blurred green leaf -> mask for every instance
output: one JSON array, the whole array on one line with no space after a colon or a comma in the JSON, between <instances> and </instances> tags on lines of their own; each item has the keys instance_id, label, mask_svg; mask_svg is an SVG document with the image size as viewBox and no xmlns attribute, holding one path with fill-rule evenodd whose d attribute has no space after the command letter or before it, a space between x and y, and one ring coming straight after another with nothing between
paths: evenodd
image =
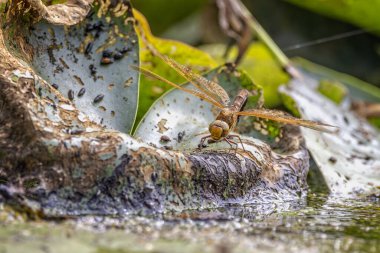
<instances>
[{"instance_id":1,"label":"blurred green leaf","mask_svg":"<svg viewBox=\"0 0 380 253\"><path fill-rule=\"evenodd\" d=\"M380 118L378 118L372 117L374 118L369 118L368 121L373 125L379 129L380 129Z\"/></svg>"},{"instance_id":2,"label":"blurred green leaf","mask_svg":"<svg viewBox=\"0 0 380 253\"><path fill-rule=\"evenodd\" d=\"M146 17L150 24L152 29L155 34L160 34L174 24L180 21L198 10L208 2L207 0L190 0L192 1L184 0L133 0L132 3L134 7L142 13Z\"/></svg>"},{"instance_id":3,"label":"blurred green leaf","mask_svg":"<svg viewBox=\"0 0 380 253\"><path fill-rule=\"evenodd\" d=\"M375 33L380 34L380 29L379 31L380 23L379 15L380 5L380 0L372 0L368 1L362 0L299 0L285 0L289 2L308 9L318 13L339 19L353 24L366 29L371 32Z\"/></svg>"},{"instance_id":4,"label":"blurred green leaf","mask_svg":"<svg viewBox=\"0 0 380 253\"><path fill-rule=\"evenodd\" d=\"M337 81L323 80L322 79L319 83L318 90L319 92L337 104L340 104L348 94L347 88L344 85Z\"/></svg>"}]
</instances>

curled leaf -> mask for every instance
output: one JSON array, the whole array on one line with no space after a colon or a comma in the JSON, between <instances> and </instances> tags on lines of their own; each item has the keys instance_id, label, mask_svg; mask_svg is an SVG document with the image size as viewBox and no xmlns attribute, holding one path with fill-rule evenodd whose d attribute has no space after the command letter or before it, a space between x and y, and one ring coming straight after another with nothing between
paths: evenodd
<instances>
[{"instance_id":1,"label":"curled leaf","mask_svg":"<svg viewBox=\"0 0 380 253\"><path fill-rule=\"evenodd\" d=\"M339 132L335 134L326 134L306 129L302 129L308 148L322 173L327 184L333 196L354 197L373 194L379 194L380 184L379 168L380 162L380 134L370 124L353 113L345 103L338 105L334 103L322 95L317 91L319 80L314 74L304 71L302 80L293 80L290 85L281 87L280 91L293 99L298 109L304 119L324 121L329 124L339 127Z\"/></svg>"},{"instance_id":2,"label":"curled leaf","mask_svg":"<svg viewBox=\"0 0 380 253\"><path fill-rule=\"evenodd\" d=\"M135 32L133 26L132 10L130 6L121 2L117 5L108 6L99 2L94 4L90 14L83 13L85 18L75 26L59 26L49 20L36 23L31 27L31 31L27 36L32 58L31 65L47 82L56 85L56 89L63 95L70 99L77 108L92 120L102 125L127 133L131 132L137 109L138 87L139 78L138 74L127 67L132 64L139 64L139 49ZM70 12L70 17L77 17L78 13ZM60 20L67 25L72 24L65 19ZM58 19L58 13L53 16ZM53 96L48 97L54 101Z\"/></svg>"}]
</instances>

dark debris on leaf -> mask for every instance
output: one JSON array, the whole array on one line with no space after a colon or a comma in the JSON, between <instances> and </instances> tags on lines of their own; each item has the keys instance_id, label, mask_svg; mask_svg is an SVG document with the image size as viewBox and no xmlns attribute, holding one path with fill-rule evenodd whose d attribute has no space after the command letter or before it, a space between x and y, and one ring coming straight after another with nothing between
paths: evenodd
<instances>
[{"instance_id":1,"label":"dark debris on leaf","mask_svg":"<svg viewBox=\"0 0 380 253\"><path fill-rule=\"evenodd\" d=\"M113 56L113 52L111 50L107 49L102 52L102 57L109 58L111 58Z\"/></svg>"},{"instance_id":2,"label":"dark debris on leaf","mask_svg":"<svg viewBox=\"0 0 380 253\"><path fill-rule=\"evenodd\" d=\"M117 60L119 60L123 58L124 57L124 53L123 55L122 53L117 51L114 55L114 59Z\"/></svg>"},{"instance_id":3,"label":"dark debris on leaf","mask_svg":"<svg viewBox=\"0 0 380 253\"><path fill-rule=\"evenodd\" d=\"M185 131L181 131L183 132L179 132L177 138L178 143L182 142L183 138L185 135L186 134Z\"/></svg>"},{"instance_id":4,"label":"dark debris on leaf","mask_svg":"<svg viewBox=\"0 0 380 253\"><path fill-rule=\"evenodd\" d=\"M98 103L102 101L104 97L104 95L102 94L100 94L96 96L93 101L94 103Z\"/></svg>"},{"instance_id":5,"label":"dark debris on leaf","mask_svg":"<svg viewBox=\"0 0 380 253\"><path fill-rule=\"evenodd\" d=\"M162 135L160 139L160 141L166 143L171 141L170 137L165 135Z\"/></svg>"},{"instance_id":6,"label":"dark debris on leaf","mask_svg":"<svg viewBox=\"0 0 380 253\"><path fill-rule=\"evenodd\" d=\"M337 161L338 160L334 157L330 157L329 160L330 163L335 164Z\"/></svg>"},{"instance_id":7,"label":"dark debris on leaf","mask_svg":"<svg viewBox=\"0 0 380 253\"><path fill-rule=\"evenodd\" d=\"M97 72L97 71L96 67L92 64L90 64L89 67L91 75L95 75Z\"/></svg>"},{"instance_id":8,"label":"dark debris on leaf","mask_svg":"<svg viewBox=\"0 0 380 253\"><path fill-rule=\"evenodd\" d=\"M86 90L85 88L81 88L80 91L79 91L77 96L80 97L81 97L85 94Z\"/></svg>"},{"instance_id":9,"label":"dark debris on leaf","mask_svg":"<svg viewBox=\"0 0 380 253\"><path fill-rule=\"evenodd\" d=\"M120 53L125 54L131 51L132 51L132 49L127 47L124 47L120 50L118 50Z\"/></svg>"},{"instance_id":10,"label":"dark debris on leaf","mask_svg":"<svg viewBox=\"0 0 380 253\"><path fill-rule=\"evenodd\" d=\"M68 98L72 101L74 98L74 91L70 89L68 92Z\"/></svg>"},{"instance_id":11,"label":"dark debris on leaf","mask_svg":"<svg viewBox=\"0 0 380 253\"><path fill-rule=\"evenodd\" d=\"M85 55L89 55L90 54L93 47L93 42L89 42L86 46L85 51Z\"/></svg>"}]
</instances>

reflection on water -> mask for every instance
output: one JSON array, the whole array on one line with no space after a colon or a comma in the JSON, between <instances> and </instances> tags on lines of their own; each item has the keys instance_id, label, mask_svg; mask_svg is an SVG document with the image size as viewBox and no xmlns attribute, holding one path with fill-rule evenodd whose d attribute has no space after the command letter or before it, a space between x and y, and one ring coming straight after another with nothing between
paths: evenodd
<instances>
[{"instance_id":1,"label":"reflection on water","mask_svg":"<svg viewBox=\"0 0 380 253\"><path fill-rule=\"evenodd\" d=\"M190 211L182 213L168 213L158 217L127 217L122 219L106 217L82 217L77 221L24 223L4 222L0 232L0 252L35 252L67 252L70 248L76 252L225 252L278 252L282 249L286 252L380 252L380 203L375 201L344 200L335 200L329 199L323 194L316 195L310 194L305 202L289 205L279 204L264 208L255 206L237 207L227 207L214 210ZM268 212L257 212L258 208Z\"/></svg>"}]
</instances>

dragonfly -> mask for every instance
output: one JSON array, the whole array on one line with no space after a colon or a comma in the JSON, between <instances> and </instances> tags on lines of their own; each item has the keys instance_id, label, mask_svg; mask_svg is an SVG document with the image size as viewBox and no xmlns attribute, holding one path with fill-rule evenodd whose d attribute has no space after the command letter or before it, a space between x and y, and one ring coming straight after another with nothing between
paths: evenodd
<instances>
[{"instance_id":1,"label":"dragonfly","mask_svg":"<svg viewBox=\"0 0 380 253\"><path fill-rule=\"evenodd\" d=\"M209 124L209 134L201 138L200 148L204 147L205 141L209 139L214 142L225 141L232 147L238 145L232 138L238 138L244 150L244 145L239 135L231 134L235 129L240 116L251 116L264 119L271 120L285 124L300 126L323 132L331 133L336 132L337 128L333 126L324 123L296 118L282 111L262 108L251 109L243 110L250 93L247 89L241 89L235 97L232 102L226 90L214 80L210 80L200 75L193 72L190 67L183 65L168 57L160 54L156 50L156 55L160 57L163 61L193 85L196 89L190 89L174 83L151 71L131 64L131 68L143 74L148 77L168 84L182 91L193 95L213 105L219 109L219 113L214 121Z\"/></svg>"}]
</instances>

